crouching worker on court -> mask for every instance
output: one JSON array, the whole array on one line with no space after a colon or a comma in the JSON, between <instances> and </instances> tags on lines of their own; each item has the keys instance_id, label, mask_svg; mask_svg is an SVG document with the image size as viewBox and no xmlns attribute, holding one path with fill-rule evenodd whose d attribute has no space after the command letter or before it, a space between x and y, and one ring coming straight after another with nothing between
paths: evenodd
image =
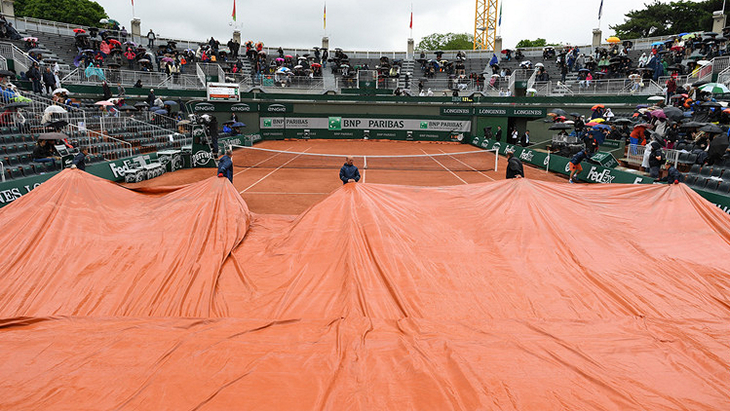
<instances>
[{"instance_id":1,"label":"crouching worker on court","mask_svg":"<svg viewBox=\"0 0 730 411\"><path fill-rule=\"evenodd\" d=\"M360 179L360 174L358 169L353 163L354 160L352 156L347 156L345 164L341 167L340 172L340 178L344 185L345 184L353 182L358 182Z\"/></svg>"},{"instance_id":2,"label":"crouching worker on court","mask_svg":"<svg viewBox=\"0 0 730 411\"><path fill-rule=\"evenodd\" d=\"M233 174L232 151L230 148L226 150L225 154L219 161L218 173L218 177L227 177L232 184Z\"/></svg>"},{"instance_id":3,"label":"crouching worker on court","mask_svg":"<svg viewBox=\"0 0 730 411\"><path fill-rule=\"evenodd\" d=\"M508 159L508 164L506 172L506 179L524 178L524 171L522 162L516 157L514 157L514 151L510 149L506 150L506 155Z\"/></svg>"}]
</instances>

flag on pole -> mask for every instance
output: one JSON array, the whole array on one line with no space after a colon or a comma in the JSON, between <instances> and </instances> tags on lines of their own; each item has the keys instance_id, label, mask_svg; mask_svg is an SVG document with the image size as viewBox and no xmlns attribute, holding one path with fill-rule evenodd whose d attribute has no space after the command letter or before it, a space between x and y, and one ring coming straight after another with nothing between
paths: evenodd
<instances>
[{"instance_id":1,"label":"flag on pole","mask_svg":"<svg viewBox=\"0 0 730 411\"><path fill-rule=\"evenodd\" d=\"M323 20L323 27L326 31L326 2L324 3Z\"/></svg>"},{"instance_id":2,"label":"flag on pole","mask_svg":"<svg viewBox=\"0 0 730 411\"><path fill-rule=\"evenodd\" d=\"M233 6L232 17L233 21L237 21L236 10L236 4L235 0L233 0Z\"/></svg>"},{"instance_id":3,"label":"flag on pole","mask_svg":"<svg viewBox=\"0 0 730 411\"><path fill-rule=\"evenodd\" d=\"M131 3L133 7L134 5L134 0L131 0Z\"/></svg>"},{"instance_id":4,"label":"flag on pole","mask_svg":"<svg viewBox=\"0 0 730 411\"><path fill-rule=\"evenodd\" d=\"M410 21L410 26L409 26L411 30L413 27L413 13L411 10Z\"/></svg>"},{"instance_id":5,"label":"flag on pole","mask_svg":"<svg viewBox=\"0 0 730 411\"><path fill-rule=\"evenodd\" d=\"M602 10L603 4L603 0L601 0L600 7L599 5L598 19L600 20L602 16Z\"/></svg>"},{"instance_id":6,"label":"flag on pole","mask_svg":"<svg viewBox=\"0 0 730 411\"><path fill-rule=\"evenodd\" d=\"M500 2L499 16L498 21L498 26L501 26L502 12L502 3Z\"/></svg>"}]
</instances>

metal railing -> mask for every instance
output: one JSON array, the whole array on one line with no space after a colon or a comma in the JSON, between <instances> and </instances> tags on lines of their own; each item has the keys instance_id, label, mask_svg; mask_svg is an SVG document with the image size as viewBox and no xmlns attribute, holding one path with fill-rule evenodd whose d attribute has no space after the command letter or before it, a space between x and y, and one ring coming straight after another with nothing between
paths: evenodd
<instances>
[{"instance_id":1,"label":"metal railing","mask_svg":"<svg viewBox=\"0 0 730 411\"><path fill-rule=\"evenodd\" d=\"M267 75L260 75L258 81L260 87L265 90L278 90L287 89L310 90L315 90L319 91L324 90L324 82L321 77L313 78L306 76L297 76L285 75L269 74Z\"/></svg>"},{"instance_id":2,"label":"metal railing","mask_svg":"<svg viewBox=\"0 0 730 411\"><path fill-rule=\"evenodd\" d=\"M181 74L168 75L164 73L123 70L117 70L105 68L101 68L107 83L113 84L120 83L125 86L133 86L140 79L145 86L162 87L173 89L200 89L199 77L195 75ZM62 79L62 83L75 84L87 84L92 85L101 84L103 81L96 76L87 77L84 68L77 68Z\"/></svg>"},{"instance_id":3,"label":"metal railing","mask_svg":"<svg viewBox=\"0 0 730 411\"><path fill-rule=\"evenodd\" d=\"M100 155L107 160L112 160L132 156L134 152L132 144L122 140L111 137L99 131L92 130L75 125L70 124L65 127L65 131L71 140L77 140L82 147L87 147L90 154Z\"/></svg>"},{"instance_id":4,"label":"metal railing","mask_svg":"<svg viewBox=\"0 0 730 411\"><path fill-rule=\"evenodd\" d=\"M196 75L203 87L205 87L207 83L206 75L201 66L199 63L196 63Z\"/></svg>"},{"instance_id":5,"label":"metal railing","mask_svg":"<svg viewBox=\"0 0 730 411\"><path fill-rule=\"evenodd\" d=\"M651 80L645 80L641 83L637 83L627 78L621 79L587 80L569 80L565 82L555 82L551 81L545 82L535 82L534 87L537 91L537 96L589 95L625 95L629 94L640 95L654 95L662 92L662 86Z\"/></svg>"},{"instance_id":6,"label":"metal railing","mask_svg":"<svg viewBox=\"0 0 730 411\"><path fill-rule=\"evenodd\" d=\"M1 55L0 56L0 69L4 70L8 70L7 59Z\"/></svg>"},{"instance_id":7,"label":"metal railing","mask_svg":"<svg viewBox=\"0 0 730 411\"><path fill-rule=\"evenodd\" d=\"M635 144L629 144L627 147L626 158L626 162L635 166L639 166L643 163L644 157L646 150L646 146ZM673 149L663 149L667 161L673 162L675 167L677 167L679 156L681 151Z\"/></svg>"},{"instance_id":8,"label":"metal railing","mask_svg":"<svg viewBox=\"0 0 730 411\"><path fill-rule=\"evenodd\" d=\"M727 85L730 84L730 65L723 70L723 71L718 74L717 78L717 82L720 83Z\"/></svg>"}]
</instances>

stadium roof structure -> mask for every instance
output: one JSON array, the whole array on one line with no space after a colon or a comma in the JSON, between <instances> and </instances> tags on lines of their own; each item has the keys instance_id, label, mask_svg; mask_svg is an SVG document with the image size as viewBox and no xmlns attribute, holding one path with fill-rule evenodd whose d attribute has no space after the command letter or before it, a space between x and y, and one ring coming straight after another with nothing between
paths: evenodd
<instances>
[{"instance_id":1,"label":"stadium roof structure","mask_svg":"<svg viewBox=\"0 0 730 411\"><path fill-rule=\"evenodd\" d=\"M0 211L0 350L8 354L0 366L0 407L58 409L462 409L539 410L723 409L730 400L730 371L728 364L730 265L729 217L683 185L569 185L526 180L508 180L475 185L432 188L362 184L346 184L299 216L253 215L228 180L214 177L186 186L133 191L77 170L66 170Z\"/></svg>"}]
</instances>

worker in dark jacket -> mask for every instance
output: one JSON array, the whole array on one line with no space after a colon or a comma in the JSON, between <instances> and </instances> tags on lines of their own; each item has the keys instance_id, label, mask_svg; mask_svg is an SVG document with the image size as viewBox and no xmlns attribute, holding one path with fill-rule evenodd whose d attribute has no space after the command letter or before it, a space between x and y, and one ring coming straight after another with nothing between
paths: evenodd
<instances>
[{"instance_id":1,"label":"worker in dark jacket","mask_svg":"<svg viewBox=\"0 0 730 411\"><path fill-rule=\"evenodd\" d=\"M580 163L584 160L590 158L590 153L588 148L582 150L573 156L569 162L569 168L570 172L569 179L569 183L574 183L573 179L576 174L580 173L583 169Z\"/></svg>"},{"instance_id":2,"label":"worker in dark jacket","mask_svg":"<svg viewBox=\"0 0 730 411\"><path fill-rule=\"evenodd\" d=\"M679 172L672 164L671 162L666 162L664 165L667 172L666 176L658 180L662 182L666 182L669 184L678 184L684 181L684 175Z\"/></svg>"},{"instance_id":3,"label":"worker in dark jacket","mask_svg":"<svg viewBox=\"0 0 730 411\"><path fill-rule=\"evenodd\" d=\"M85 171L85 162L88 155L88 148L84 147L80 151L74 158L72 164L77 168L80 170Z\"/></svg>"},{"instance_id":4,"label":"worker in dark jacket","mask_svg":"<svg viewBox=\"0 0 730 411\"><path fill-rule=\"evenodd\" d=\"M347 156L345 164L341 167L340 172L340 178L344 185L345 184L353 182L358 182L360 179L360 174L358 169L353 163L355 159L351 156Z\"/></svg>"},{"instance_id":5,"label":"worker in dark jacket","mask_svg":"<svg viewBox=\"0 0 730 411\"><path fill-rule=\"evenodd\" d=\"M225 154L219 161L218 173L218 177L227 177L232 184L233 174L232 151L230 148L226 150Z\"/></svg>"},{"instance_id":6,"label":"worker in dark jacket","mask_svg":"<svg viewBox=\"0 0 730 411\"><path fill-rule=\"evenodd\" d=\"M506 173L506 179L520 178L524 178L524 172L523 165L520 159L514 156L514 151L510 149L506 150L506 155L508 159L508 163Z\"/></svg>"}]
</instances>

